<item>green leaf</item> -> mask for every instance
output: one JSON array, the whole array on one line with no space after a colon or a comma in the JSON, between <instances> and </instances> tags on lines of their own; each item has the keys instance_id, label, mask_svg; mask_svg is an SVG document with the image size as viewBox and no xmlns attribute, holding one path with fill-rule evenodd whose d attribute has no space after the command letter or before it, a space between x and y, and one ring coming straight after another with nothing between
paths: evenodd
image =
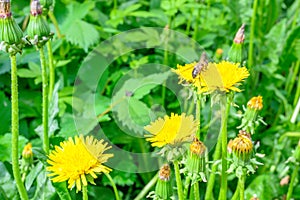
<instances>
[{"instance_id":1,"label":"green leaf","mask_svg":"<svg viewBox=\"0 0 300 200\"><path fill-rule=\"evenodd\" d=\"M144 131L143 127L148 124L149 124L154 115L150 108L144 103L139 100L146 95L149 94L152 89L158 85L161 85L169 76L170 72L165 72L160 74L152 74L148 76L140 78L132 78L126 81L122 86L115 94L113 98L113 102L119 102L113 109L114 112L116 112L118 119L122 124L124 126L128 128L136 133L142 134ZM133 97L125 97L127 92L133 92Z\"/></svg>"},{"instance_id":2,"label":"green leaf","mask_svg":"<svg viewBox=\"0 0 300 200\"><path fill-rule=\"evenodd\" d=\"M272 199L272 198L277 196L278 194L278 192L279 180L277 180L275 176L271 174L263 174L265 175L260 175L255 178L249 185L245 191L245 194L246 198L244 199L249 199L255 194L261 199Z\"/></svg>"},{"instance_id":3,"label":"green leaf","mask_svg":"<svg viewBox=\"0 0 300 200\"><path fill-rule=\"evenodd\" d=\"M28 63L29 69L24 68L18 69L17 73L19 77L26 78L35 78L35 84L37 84L41 82L42 81L41 74L41 70L39 65L35 63L31 62Z\"/></svg>"},{"instance_id":4,"label":"green leaf","mask_svg":"<svg viewBox=\"0 0 300 200\"><path fill-rule=\"evenodd\" d=\"M99 39L100 37L98 32L94 26L82 20L77 20L73 22L73 24L68 29L65 33L66 37L67 40L73 44L77 45L84 49L87 53L88 48L92 45L96 43Z\"/></svg>"},{"instance_id":5,"label":"green leaf","mask_svg":"<svg viewBox=\"0 0 300 200\"><path fill-rule=\"evenodd\" d=\"M11 151L12 153L11 144L11 133L6 133L8 134L2 135L0 137L0 150L1 148L0 155L0 161L4 162L5 161L11 162ZM27 139L24 137L20 135L19 137L18 150L18 154L21 155L23 148L26 144L27 143Z\"/></svg>"},{"instance_id":6,"label":"green leaf","mask_svg":"<svg viewBox=\"0 0 300 200\"><path fill-rule=\"evenodd\" d=\"M10 174L5 165L1 162L0 163L0 177L1 175L0 184L0 189L1 187L0 194L0 199L7 200L16 199L18 198L18 194L17 190L15 186L15 184Z\"/></svg>"},{"instance_id":7,"label":"green leaf","mask_svg":"<svg viewBox=\"0 0 300 200\"><path fill-rule=\"evenodd\" d=\"M69 191L66 185L66 182L60 182L56 183L52 183L52 184L61 200L72 200L71 195L70 197Z\"/></svg>"},{"instance_id":8,"label":"green leaf","mask_svg":"<svg viewBox=\"0 0 300 200\"><path fill-rule=\"evenodd\" d=\"M40 161L36 166L33 166L35 167L31 169L29 174L26 176L25 183L26 190L29 190L33 183L36 178L41 171L42 169L43 171L43 165Z\"/></svg>"},{"instance_id":9,"label":"green leaf","mask_svg":"<svg viewBox=\"0 0 300 200\"><path fill-rule=\"evenodd\" d=\"M68 11L69 11L68 15L62 26L61 30L65 35L66 40L72 43L73 44L78 45L86 51L87 51L89 47L98 41L100 37L98 32L94 26L95 25L93 25L82 20L88 13L89 11L95 7L95 2L91 1L85 1L85 2L81 4L76 2L71 2L73 3L68 6Z\"/></svg>"},{"instance_id":10,"label":"green leaf","mask_svg":"<svg viewBox=\"0 0 300 200\"><path fill-rule=\"evenodd\" d=\"M1 90L0 95L0 115L2 119L1 122L0 131L0 135L4 134L5 133L9 132L10 128L11 116L11 104L10 102L3 92Z\"/></svg>"}]
</instances>

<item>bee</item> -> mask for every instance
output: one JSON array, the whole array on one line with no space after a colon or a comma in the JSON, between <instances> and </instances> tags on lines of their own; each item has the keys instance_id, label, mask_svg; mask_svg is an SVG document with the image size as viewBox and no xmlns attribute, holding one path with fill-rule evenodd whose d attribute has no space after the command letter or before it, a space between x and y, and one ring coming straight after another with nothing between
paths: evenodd
<instances>
[{"instance_id":1,"label":"bee","mask_svg":"<svg viewBox=\"0 0 300 200\"><path fill-rule=\"evenodd\" d=\"M193 70L192 73L192 77L195 78L203 71L206 70L206 69L208 65L208 58L206 53L204 51L201 55L199 62L195 65Z\"/></svg>"}]
</instances>

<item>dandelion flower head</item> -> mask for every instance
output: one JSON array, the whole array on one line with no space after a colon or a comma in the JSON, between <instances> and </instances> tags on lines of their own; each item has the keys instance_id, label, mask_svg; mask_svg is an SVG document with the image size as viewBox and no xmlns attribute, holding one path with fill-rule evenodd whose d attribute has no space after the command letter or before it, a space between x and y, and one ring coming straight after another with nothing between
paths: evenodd
<instances>
[{"instance_id":1,"label":"dandelion flower head","mask_svg":"<svg viewBox=\"0 0 300 200\"><path fill-rule=\"evenodd\" d=\"M152 135L146 135L146 140L152 143L151 145L154 146L158 147L162 147L166 145L176 145L186 141L196 132L198 123L194 118L192 115L188 116L186 116L184 112L182 115L180 115L172 113L171 116L164 116L164 118L160 118L153 122L149 125L144 127L144 129L148 131Z\"/></svg>"},{"instance_id":2,"label":"dandelion flower head","mask_svg":"<svg viewBox=\"0 0 300 200\"><path fill-rule=\"evenodd\" d=\"M111 169L103 165L110 157L113 157L113 154L104 154L104 152L112 147L107 145L103 140L98 140L91 136L87 136L84 138L81 134L78 138L76 135L74 141L71 137L66 141L60 143L60 146L55 146L55 150L52 151L48 157L47 161L50 166L46 167L47 171L52 172L47 176L51 177L52 182L61 182L68 181L68 188L73 188L76 184L77 191L81 191L82 185L87 186L88 182L94 185L94 179L96 179L98 174L103 173L109 173Z\"/></svg>"},{"instance_id":3,"label":"dandelion flower head","mask_svg":"<svg viewBox=\"0 0 300 200\"><path fill-rule=\"evenodd\" d=\"M229 91L242 92L238 87L244 79L245 79L250 75L246 67L240 67L240 63L234 63L227 61L222 61L219 63L214 63L210 62L207 67L200 72L196 78L192 78L192 73L194 66L198 63L194 62L183 66L177 64L177 69L173 70L179 77L179 83L183 83L186 82L191 84L198 89L198 93L211 93L217 90L224 92L231 92Z\"/></svg>"}]
</instances>

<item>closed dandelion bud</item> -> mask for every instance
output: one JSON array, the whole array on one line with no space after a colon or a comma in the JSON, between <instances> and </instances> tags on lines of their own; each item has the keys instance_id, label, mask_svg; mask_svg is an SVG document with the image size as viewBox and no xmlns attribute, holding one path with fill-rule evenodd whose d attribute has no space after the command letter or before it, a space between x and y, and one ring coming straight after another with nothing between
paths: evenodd
<instances>
[{"instance_id":1,"label":"closed dandelion bud","mask_svg":"<svg viewBox=\"0 0 300 200\"><path fill-rule=\"evenodd\" d=\"M190 173L196 173L203 172L205 167L205 157L206 147L199 139L195 138L194 137L192 144L191 142L189 154L187 160L187 168Z\"/></svg>"},{"instance_id":2,"label":"closed dandelion bud","mask_svg":"<svg viewBox=\"0 0 300 200\"><path fill-rule=\"evenodd\" d=\"M248 101L247 106L247 107L256 111L258 111L262 109L263 107L263 103L262 96L256 96L258 97L253 97Z\"/></svg>"},{"instance_id":3,"label":"closed dandelion bud","mask_svg":"<svg viewBox=\"0 0 300 200\"><path fill-rule=\"evenodd\" d=\"M229 141L228 148L229 149L230 149L237 159L238 161L242 161L243 164L248 162L252 156L253 150L253 145L252 143L250 134L245 131L241 130L236 138L230 142Z\"/></svg>"},{"instance_id":4,"label":"closed dandelion bud","mask_svg":"<svg viewBox=\"0 0 300 200\"><path fill-rule=\"evenodd\" d=\"M247 106L247 110L246 108L244 115L243 113L242 123L238 128L240 129L249 130L252 135L254 132L255 125L257 125L260 123L258 122L263 122L261 118L258 116L258 112L263 108L263 101L262 96L256 96L258 97L253 97L248 101Z\"/></svg>"},{"instance_id":5,"label":"closed dandelion bud","mask_svg":"<svg viewBox=\"0 0 300 200\"><path fill-rule=\"evenodd\" d=\"M26 145L25 146L22 152L22 158L26 159L24 160L28 160L32 161L33 160L32 145L33 144L29 143Z\"/></svg>"},{"instance_id":6,"label":"closed dandelion bud","mask_svg":"<svg viewBox=\"0 0 300 200\"><path fill-rule=\"evenodd\" d=\"M21 169L22 179L24 181L26 177L26 176L29 172L33 166L33 161L32 144L30 143L28 143L24 148L22 152L22 157L20 169Z\"/></svg>"},{"instance_id":7,"label":"closed dandelion bud","mask_svg":"<svg viewBox=\"0 0 300 200\"><path fill-rule=\"evenodd\" d=\"M169 165L167 164L166 164L162 166L159 172L159 177L156 185L155 192L156 197L160 198L158 199L162 199L166 200L171 198L170 197L172 196L172 190L171 186L170 177L171 170Z\"/></svg>"},{"instance_id":8,"label":"closed dandelion bud","mask_svg":"<svg viewBox=\"0 0 300 200\"><path fill-rule=\"evenodd\" d=\"M228 57L229 61L237 63L241 63L242 61L242 48L245 36L244 34L245 28L245 24L242 24L242 25L237 32L233 41L233 43L230 50L228 54Z\"/></svg>"},{"instance_id":9,"label":"closed dandelion bud","mask_svg":"<svg viewBox=\"0 0 300 200\"><path fill-rule=\"evenodd\" d=\"M218 48L215 53L215 56L217 60L220 60L222 58L223 50L224 49Z\"/></svg>"},{"instance_id":10,"label":"closed dandelion bud","mask_svg":"<svg viewBox=\"0 0 300 200\"><path fill-rule=\"evenodd\" d=\"M0 40L1 42L0 49L9 53L16 54L17 52L21 52L21 48L23 43L22 39L23 35L23 33L21 29L16 22L12 16L10 8L11 2L10 4L10 0L0 0Z\"/></svg>"},{"instance_id":11,"label":"closed dandelion bud","mask_svg":"<svg viewBox=\"0 0 300 200\"><path fill-rule=\"evenodd\" d=\"M51 38L52 34L50 33L50 29L48 24L44 17L42 15L42 8L39 0L34 0L31 2L30 11L30 20L27 29L28 35L32 44L37 45L37 47L41 47L42 46Z\"/></svg>"}]
</instances>

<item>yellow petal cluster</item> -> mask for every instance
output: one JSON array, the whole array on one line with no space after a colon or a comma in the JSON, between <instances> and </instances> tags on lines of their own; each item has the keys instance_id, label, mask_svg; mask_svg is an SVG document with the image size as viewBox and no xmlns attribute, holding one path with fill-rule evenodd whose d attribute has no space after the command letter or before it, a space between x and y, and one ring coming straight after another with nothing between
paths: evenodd
<instances>
[{"instance_id":1,"label":"yellow petal cluster","mask_svg":"<svg viewBox=\"0 0 300 200\"><path fill-rule=\"evenodd\" d=\"M263 101L262 96L256 96L258 97L253 97L248 101L247 106L248 107L255 110L261 110L263 107Z\"/></svg>"},{"instance_id":2,"label":"yellow petal cluster","mask_svg":"<svg viewBox=\"0 0 300 200\"><path fill-rule=\"evenodd\" d=\"M192 77L192 73L194 66L198 63L194 62L183 66L177 64L177 69L173 70L179 77L179 83L187 83L191 84L198 89L198 93L211 93L215 91L228 92L233 91L238 92L242 92L238 87L244 79L245 79L250 75L246 67L240 67L240 63L234 63L227 61L222 61L219 63L209 63L207 67L201 71L199 75L195 78Z\"/></svg>"},{"instance_id":3,"label":"yellow petal cluster","mask_svg":"<svg viewBox=\"0 0 300 200\"><path fill-rule=\"evenodd\" d=\"M152 135L146 135L146 140L151 142L152 147L153 146L162 147L166 145L176 145L188 140L190 136L196 133L198 122L194 120L194 116L186 116L184 112L182 115L171 113L171 116L165 116L164 118L160 118L153 122L152 121L150 125L144 127L144 129L148 131Z\"/></svg>"},{"instance_id":4,"label":"yellow petal cluster","mask_svg":"<svg viewBox=\"0 0 300 200\"><path fill-rule=\"evenodd\" d=\"M83 137L81 134L78 138L76 135L74 141L71 137L66 141L60 143L60 146L55 146L55 150L52 151L48 157L47 161L50 166L46 167L47 171L52 172L47 176L51 177L52 182L61 182L68 181L68 188L73 188L76 184L77 191L81 191L82 185L87 186L88 182L94 184L93 180L97 178L97 174L102 173L109 173L111 169L103 165L110 157L113 157L113 154L104 154L104 152L112 147L107 145L103 140L98 140L91 136Z\"/></svg>"}]
</instances>

